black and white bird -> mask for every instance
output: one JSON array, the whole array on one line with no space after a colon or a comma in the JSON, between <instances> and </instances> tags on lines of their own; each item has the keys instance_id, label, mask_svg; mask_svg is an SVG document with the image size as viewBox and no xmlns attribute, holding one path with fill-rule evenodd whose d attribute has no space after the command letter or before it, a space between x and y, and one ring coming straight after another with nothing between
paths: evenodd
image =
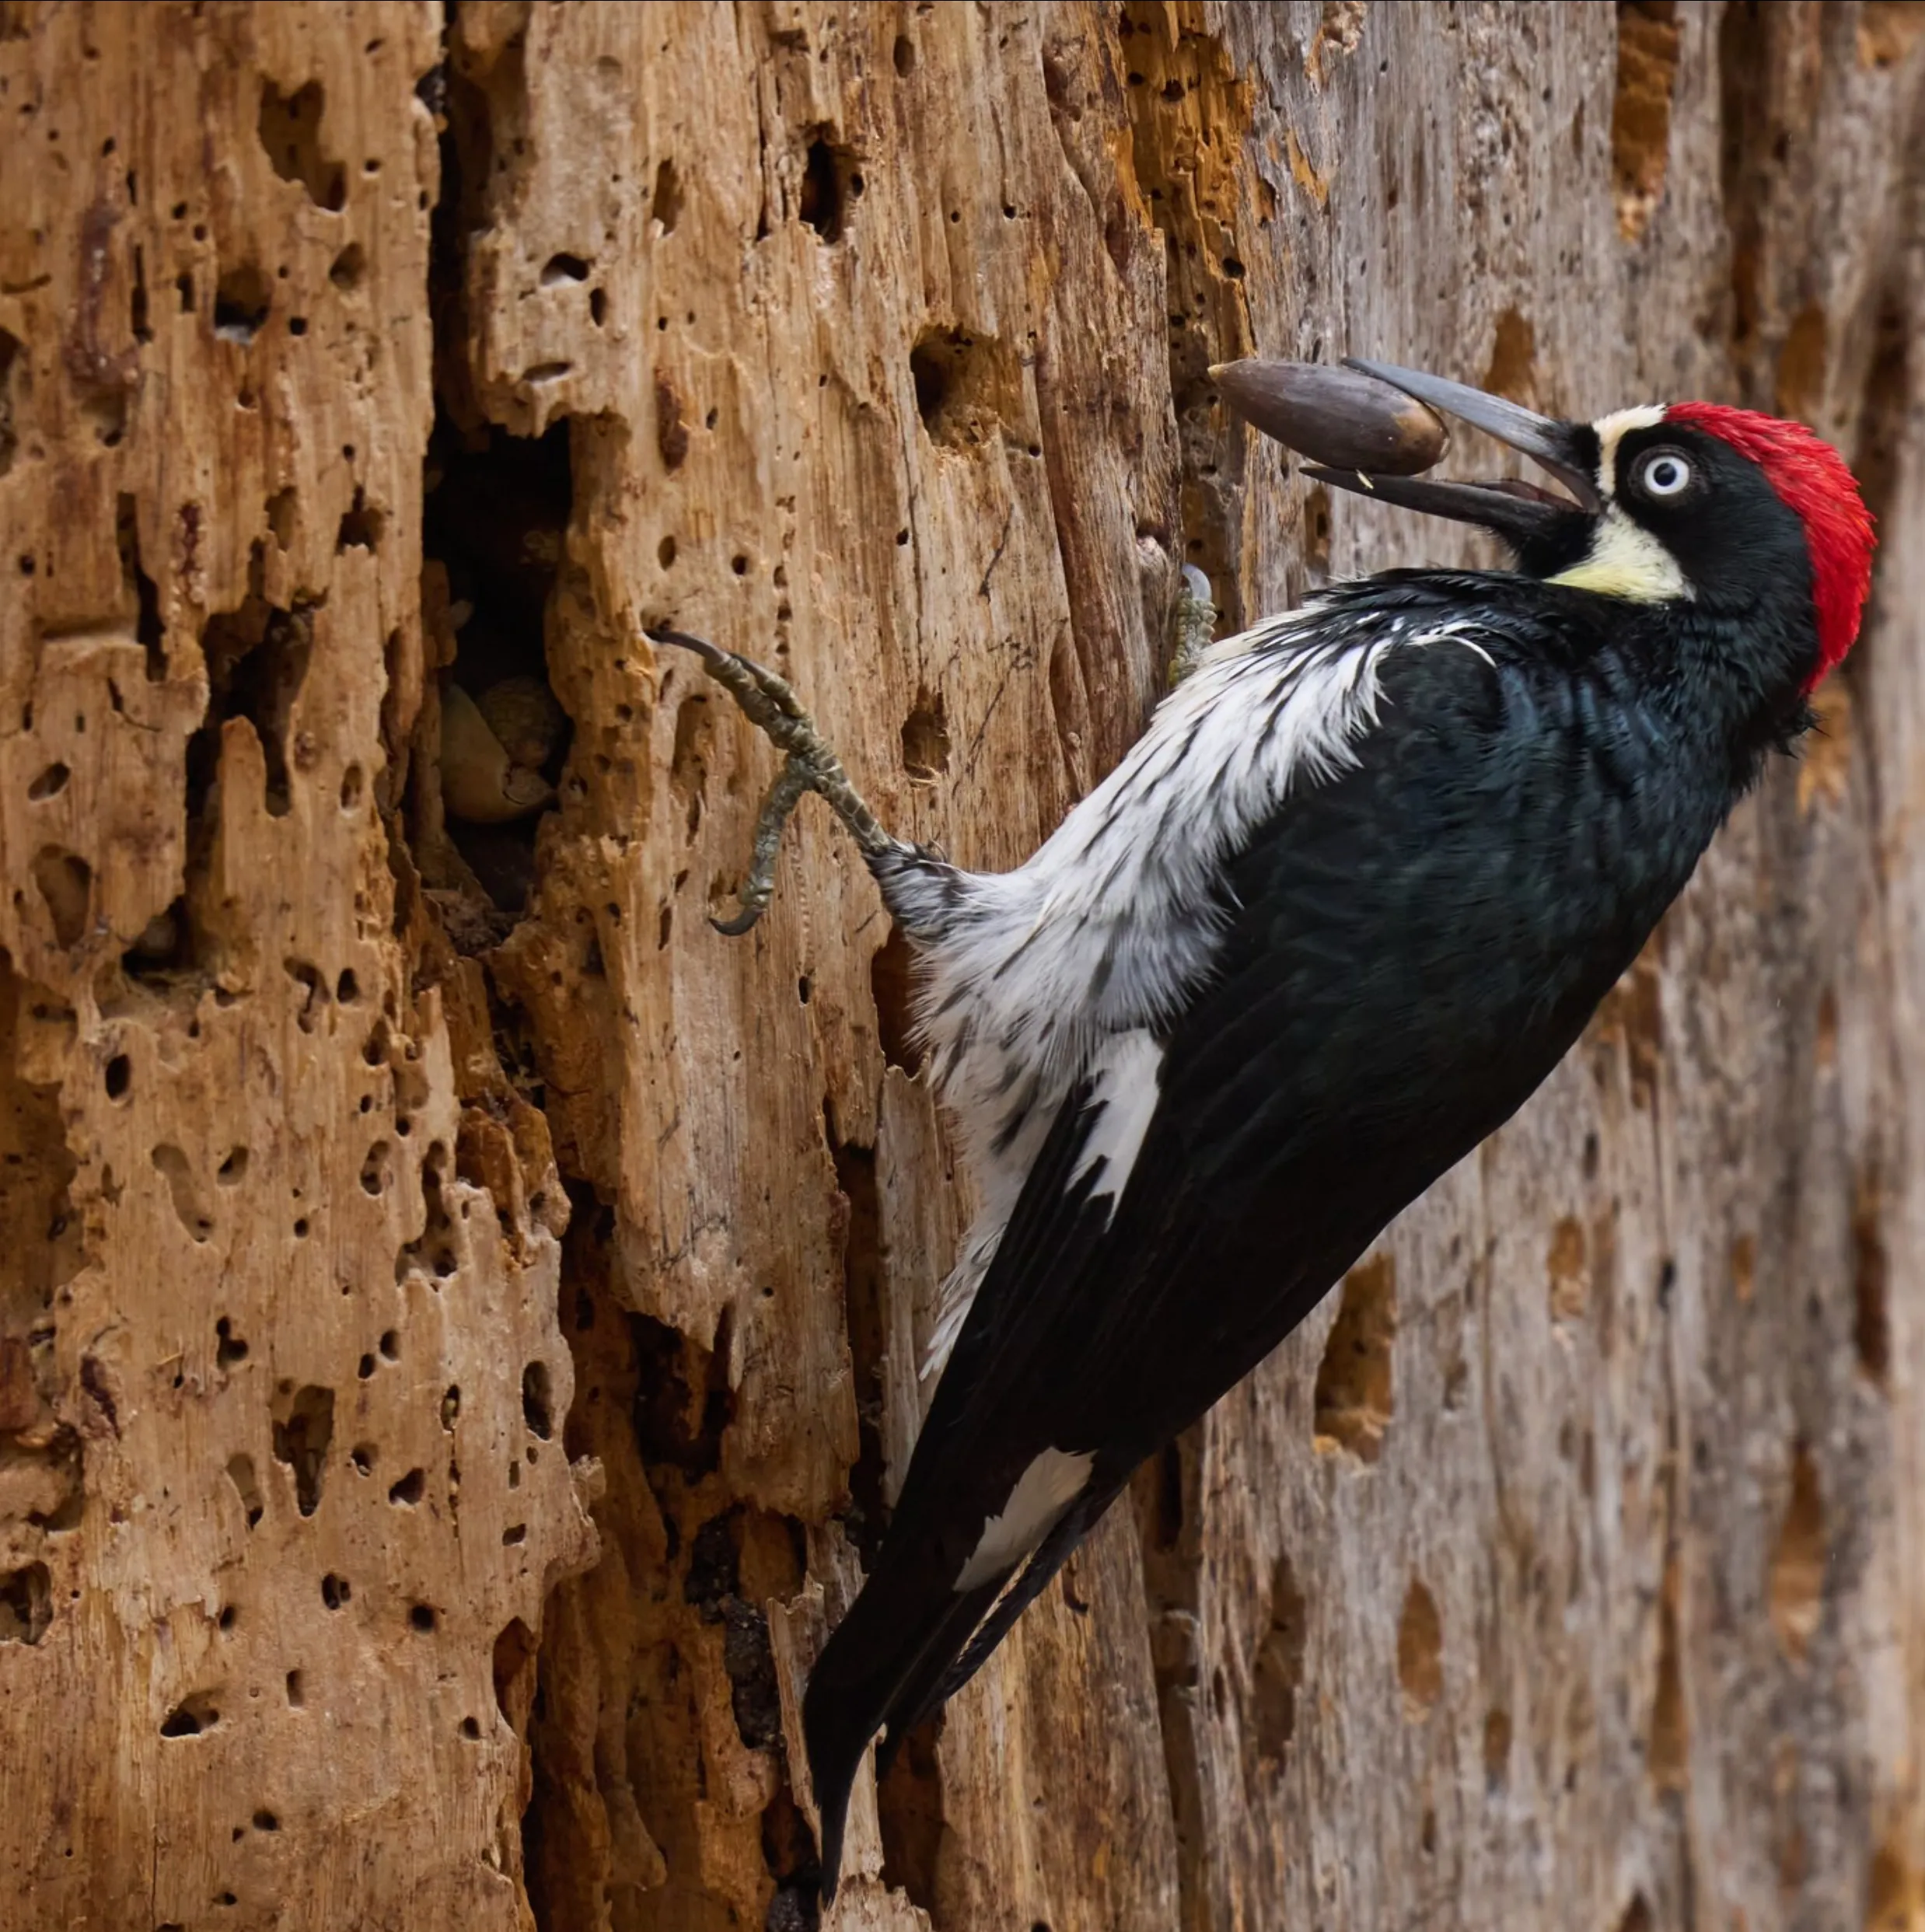
<instances>
[{"instance_id":1,"label":"black and white bird","mask_svg":"<svg viewBox=\"0 0 1925 1932\"><path fill-rule=\"evenodd\" d=\"M1483 526L1515 550L1516 571L1396 570L1337 586L1209 649L1122 762L1018 870L980 875L888 837L861 804L784 684L742 659L685 638L790 757L764 817L746 918L765 900L781 820L804 790L820 791L847 823L921 965L921 1027L986 1205L945 1287L928 1371L941 1377L873 1570L815 1666L803 1704L826 1895L833 1894L851 1781L879 1730L893 1746L970 1676L1147 1459L1195 1419L1287 1336L1399 1211L1512 1114L1553 1070L1673 900L1771 749L1790 746L1814 721L1808 696L1853 644L1870 578L1872 526L1844 462L1803 426L1702 403L1627 408L1592 423L1556 421L1440 378L1363 362L1353 365L1527 453L1569 491L1312 472L1389 502Z\"/></svg>"}]
</instances>

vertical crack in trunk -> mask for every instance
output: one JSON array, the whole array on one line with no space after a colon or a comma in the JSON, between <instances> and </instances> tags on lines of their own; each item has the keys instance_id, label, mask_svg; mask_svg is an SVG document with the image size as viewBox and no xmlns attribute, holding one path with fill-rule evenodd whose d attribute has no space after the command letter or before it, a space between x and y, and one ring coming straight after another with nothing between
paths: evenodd
<instances>
[{"instance_id":1,"label":"vertical crack in trunk","mask_svg":"<svg viewBox=\"0 0 1925 1932\"><path fill-rule=\"evenodd\" d=\"M604 1550L597 1567L550 1590L519 1724L529 1758L519 1843L504 1863L522 1875L535 1924L555 1930L671 1913L742 1915L798 1932L816 1923L816 1848L788 1782L764 1602L794 1597L805 1580L800 1524L744 1502L725 1470L722 1438L735 1417L731 1315L705 1341L632 1309L618 1260L610 1111L620 1104L617 1046L627 1022L610 844L626 848L637 827L603 821L610 749L647 732L640 700L609 720L569 718L556 692L580 704L586 664L607 656L582 534L623 520L597 513L621 473L621 421L561 414L529 436L525 397L484 366L488 328L470 258L479 239L514 218L530 152L525 18L489 13L469 35L456 12L437 88L444 176L431 274L436 412L424 481L423 603L428 641L421 712L406 746L407 791L392 801L398 868L412 882L417 980L455 987L499 1067L462 1097L477 1120L476 1161L487 1154L487 1125L519 1104L539 1113L568 1202L560 1290L561 1327L574 1358L575 1399L560 1425L568 1457L599 1461L607 1485L594 1511ZM581 279L578 257L550 254L542 274Z\"/></svg>"},{"instance_id":2,"label":"vertical crack in trunk","mask_svg":"<svg viewBox=\"0 0 1925 1932\"><path fill-rule=\"evenodd\" d=\"M418 90L440 128L441 196L431 215L428 300L433 320L435 412L423 471L422 662L410 669L421 688L383 709L390 782L382 802L397 886L397 921L418 990L440 986L449 1016L463 1120L456 1161L462 1179L491 1189L506 1229L529 1217L565 1235L560 1291L562 1330L575 1357L576 1399L563 1430L570 1460L598 1452L576 1418L607 1389L607 1350L592 1346L599 1262L612 1239L612 1225L557 1148L567 1192L555 1186L539 1030L495 971L495 949L536 907L573 728L549 683L547 636L575 499L570 421L564 417L532 438L487 418L472 374L467 244L499 190L494 156L502 117L515 122L523 85L522 35L512 34L487 65L462 58L457 11L451 7L442 62ZM543 1910L542 1875L573 1847L546 1822L568 1813L565 1770L543 1745L555 1728L544 1680L561 1584L550 1590L540 1640L516 1622L497 1643L497 1679L515 1687L500 1700L526 1751L522 1818L503 1820L502 1868L526 1885L540 1923L569 1923ZM524 1406L539 1434L554 1433L546 1373L524 1379ZM661 1858L638 1822L636 1859ZM390 661L390 697L404 669Z\"/></svg>"},{"instance_id":3,"label":"vertical crack in trunk","mask_svg":"<svg viewBox=\"0 0 1925 1932\"><path fill-rule=\"evenodd\" d=\"M0 952L0 1241L15 1263L0 1273L0 1464L9 1473L8 1507L0 1507L0 1529L7 1542L0 1560L0 1640L38 1644L52 1617L47 1538L75 1526L82 1504L84 1444L80 1433L60 1419L62 1391L56 1354L61 1287L83 1266L82 1230L68 1190L78 1168L62 1126L58 1085L36 1083L20 1072L26 1034L72 1017L18 976Z\"/></svg>"},{"instance_id":4,"label":"vertical crack in trunk","mask_svg":"<svg viewBox=\"0 0 1925 1932\"><path fill-rule=\"evenodd\" d=\"M1208 369L1249 352L1252 341L1236 225L1246 192L1245 143L1251 120L1251 84L1237 76L1225 47L1204 28L1200 7L1125 5L1118 19L1131 162L1138 194L1163 243L1166 278L1170 398L1179 431L1182 532L1179 561L1197 565L1209 577L1224 635L1247 623L1239 565L1244 438L1217 402ZM1203 1598L1200 1473L1207 1417L1139 1473L1134 1485L1159 1714L1177 1845L1181 1922L1187 1928L1209 1921L1200 1730L1211 1719L1200 1691Z\"/></svg>"},{"instance_id":5,"label":"vertical crack in trunk","mask_svg":"<svg viewBox=\"0 0 1925 1932\"><path fill-rule=\"evenodd\" d=\"M1245 194L1244 141L1251 122L1251 84L1237 76L1225 47L1204 27L1201 7L1125 5L1119 18L1132 164L1139 193L1163 243L1165 264L1171 402L1179 433L1183 562L1197 565L1209 578L1226 635L1246 623L1238 564L1243 435L1218 403L1207 372L1211 365L1250 352L1250 328L1236 227Z\"/></svg>"}]
</instances>

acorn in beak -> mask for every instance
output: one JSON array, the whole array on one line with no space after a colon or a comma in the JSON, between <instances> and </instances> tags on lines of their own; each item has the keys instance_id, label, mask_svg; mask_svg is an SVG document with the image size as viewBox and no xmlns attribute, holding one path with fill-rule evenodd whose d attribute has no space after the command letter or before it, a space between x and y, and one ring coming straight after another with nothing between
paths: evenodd
<instances>
[{"instance_id":1,"label":"acorn in beak","mask_svg":"<svg viewBox=\"0 0 1925 1932\"><path fill-rule=\"evenodd\" d=\"M1569 542L1575 525L1588 525L1605 507L1595 480L1600 452L1592 426L1549 418L1464 384L1382 362L1347 357L1341 366L1248 359L1216 367L1210 372L1227 403L1253 426L1308 459L1304 473L1315 480L1420 512L1481 526L1519 551ZM1448 444L1444 415L1483 431L1536 462L1570 492L1567 496L1519 480L1433 480L1420 475L1440 459Z\"/></svg>"}]
</instances>

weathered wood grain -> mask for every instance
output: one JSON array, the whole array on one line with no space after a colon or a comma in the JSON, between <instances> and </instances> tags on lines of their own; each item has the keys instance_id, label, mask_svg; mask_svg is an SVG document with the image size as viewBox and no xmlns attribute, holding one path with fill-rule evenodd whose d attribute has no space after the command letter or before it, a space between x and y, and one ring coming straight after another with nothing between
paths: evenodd
<instances>
[{"instance_id":1,"label":"weathered wood grain","mask_svg":"<svg viewBox=\"0 0 1925 1932\"><path fill-rule=\"evenodd\" d=\"M770 753L718 693L638 632L667 619L781 666L891 827L985 867L1019 861L1130 742L1162 683L1177 568L1199 562L1232 625L1333 575L1474 553L1462 535L1305 487L1214 399L1207 369L1235 355L1382 354L1577 414L1689 391L1806 414L1859 463L1886 539L1869 630L1803 764L1776 770L1546 1093L1403 1219L1303 1333L1162 1461L853 1823L840 1927L1775 1928L1925 1927L1925 9L1915 5L799 5L371 4L328 8L5 5L0 16L0 1924L798 1928L814 1922L798 1690L896 1492L924 1397L914 1368L967 1204L907 1040L905 961L854 853L812 806L786 837L775 906L747 941L708 929L739 882ZM545 679L569 720L551 809L481 824L459 746L505 679Z\"/></svg>"}]
</instances>

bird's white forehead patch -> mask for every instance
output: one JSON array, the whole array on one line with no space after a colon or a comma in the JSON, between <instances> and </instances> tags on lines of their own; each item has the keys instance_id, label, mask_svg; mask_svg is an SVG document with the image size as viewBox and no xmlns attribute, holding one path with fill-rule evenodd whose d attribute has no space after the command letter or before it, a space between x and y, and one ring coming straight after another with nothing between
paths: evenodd
<instances>
[{"instance_id":1,"label":"bird's white forehead patch","mask_svg":"<svg viewBox=\"0 0 1925 1932\"><path fill-rule=\"evenodd\" d=\"M1071 1178L1078 1181L1095 1172L1092 1197L1109 1197L1111 1219L1140 1152L1158 1102L1162 1049L1148 1029L1137 1029L1116 1036L1102 1048L1092 1064L1095 1077L1092 1104L1098 1109Z\"/></svg>"},{"instance_id":2,"label":"bird's white forehead patch","mask_svg":"<svg viewBox=\"0 0 1925 1932\"><path fill-rule=\"evenodd\" d=\"M988 1518L976 1547L956 1578L954 1590L961 1594L1001 1577L1037 1547L1086 1485L1094 1462L1093 1453L1070 1454L1050 1447L1033 1459L1018 1479L1001 1511Z\"/></svg>"},{"instance_id":3,"label":"bird's white forehead patch","mask_svg":"<svg viewBox=\"0 0 1925 1932\"><path fill-rule=\"evenodd\" d=\"M1599 440L1601 453L1597 481L1601 493L1608 501L1615 495L1616 458L1619 445L1625 435L1631 430L1655 428L1664 421L1666 411L1664 405L1650 404L1626 408L1605 416L1593 425Z\"/></svg>"}]
</instances>

